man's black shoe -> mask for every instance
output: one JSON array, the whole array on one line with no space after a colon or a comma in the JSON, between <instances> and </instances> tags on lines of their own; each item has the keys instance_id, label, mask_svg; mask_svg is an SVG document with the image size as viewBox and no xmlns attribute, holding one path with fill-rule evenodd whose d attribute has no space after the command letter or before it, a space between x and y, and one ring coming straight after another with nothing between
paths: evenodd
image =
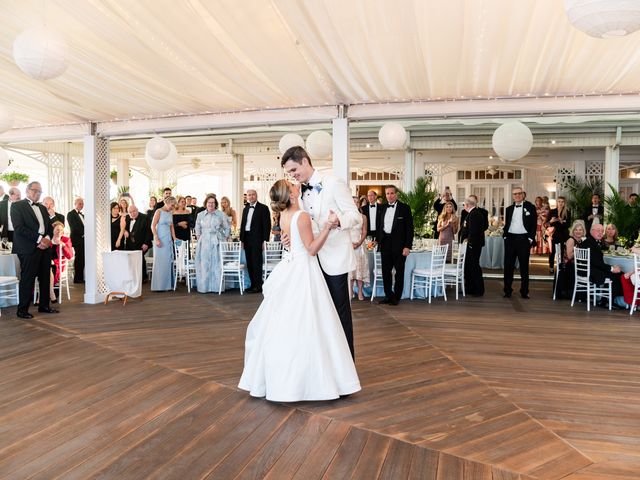
<instances>
[{"instance_id":1,"label":"man's black shoe","mask_svg":"<svg viewBox=\"0 0 640 480\"><path fill-rule=\"evenodd\" d=\"M521 298L525 299L529 299L530 298L528 294L521 294Z\"/></svg>"},{"instance_id":2,"label":"man's black shoe","mask_svg":"<svg viewBox=\"0 0 640 480\"><path fill-rule=\"evenodd\" d=\"M390 305L397 306L399 304L398 300L397 300L393 299L395 300L390 300L389 303Z\"/></svg>"},{"instance_id":3,"label":"man's black shoe","mask_svg":"<svg viewBox=\"0 0 640 480\"><path fill-rule=\"evenodd\" d=\"M17 314L18 317L24 319L29 319L33 318L33 315L27 312L18 311Z\"/></svg>"},{"instance_id":4,"label":"man's black shoe","mask_svg":"<svg viewBox=\"0 0 640 480\"><path fill-rule=\"evenodd\" d=\"M382 300L378 301L378 304L391 304L392 302L389 298L385 297Z\"/></svg>"},{"instance_id":5,"label":"man's black shoe","mask_svg":"<svg viewBox=\"0 0 640 480\"><path fill-rule=\"evenodd\" d=\"M50 307L46 307L48 308L39 308L38 311L39 313L43 313L54 314L59 313L59 311Z\"/></svg>"},{"instance_id":6,"label":"man's black shoe","mask_svg":"<svg viewBox=\"0 0 640 480\"><path fill-rule=\"evenodd\" d=\"M509 293L504 293L503 298L511 298L511 295L513 294Z\"/></svg>"}]
</instances>

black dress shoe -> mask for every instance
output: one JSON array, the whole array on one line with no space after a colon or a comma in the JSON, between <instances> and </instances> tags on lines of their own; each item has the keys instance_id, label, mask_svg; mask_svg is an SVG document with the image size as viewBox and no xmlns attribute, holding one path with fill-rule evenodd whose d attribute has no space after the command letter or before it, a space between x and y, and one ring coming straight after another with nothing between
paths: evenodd
<instances>
[{"instance_id":1,"label":"black dress shoe","mask_svg":"<svg viewBox=\"0 0 640 480\"><path fill-rule=\"evenodd\" d=\"M29 319L33 318L33 315L27 312L24 312L20 311L18 312L17 313L17 317L24 319Z\"/></svg>"},{"instance_id":2,"label":"black dress shoe","mask_svg":"<svg viewBox=\"0 0 640 480\"><path fill-rule=\"evenodd\" d=\"M47 308L39 308L38 311L40 313L45 313L52 314L59 313L59 311L50 307L45 307Z\"/></svg>"},{"instance_id":3,"label":"black dress shoe","mask_svg":"<svg viewBox=\"0 0 640 480\"><path fill-rule=\"evenodd\" d=\"M399 303L399 301L394 299L395 300L390 300L389 303L390 305L397 306Z\"/></svg>"},{"instance_id":4,"label":"black dress shoe","mask_svg":"<svg viewBox=\"0 0 640 480\"><path fill-rule=\"evenodd\" d=\"M379 301L378 300L378 304L390 304L393 302L388 298L386 297Z\"/></svg>"},{"instance_id":5,"label":"black dress shoe","mask_svg":"<svg viewBox=\"0 0 640 480\"><path fill-rule=\"evenodd\" d=\"M521 298L525 299L529 299L530 298L528 294L521 294Z\"/></svg>"},{"instance_id":6,"label":"black dress shoe","mask_svg":"<svg viewBox=\"0 0 640 480\"><path fill-rule=\"evenodd\" d=\"M503 298L511 298L511 295L513 294L509 293L504 293Z\"/></svg>"}]
</instances>

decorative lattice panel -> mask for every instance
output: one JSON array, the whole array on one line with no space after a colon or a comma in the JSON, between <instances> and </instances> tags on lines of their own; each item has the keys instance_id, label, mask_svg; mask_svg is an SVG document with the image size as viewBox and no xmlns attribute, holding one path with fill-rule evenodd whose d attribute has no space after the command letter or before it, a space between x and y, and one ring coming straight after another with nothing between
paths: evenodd
<instances>
[{"instance_id":1,"label":"decorative lattice panel","mask_svg":"<svg viewBox=\"0 0 640 480\"><path fill-rule=\"evenodd\" d=\"M396 176L398 180L398 182L395 186L398 188L403 188L404 182L404 168L394 168L396 169L391 169L390 172L391 174Z\"/></svg>"},{"instance_id":2,"label":"decorative lattice panel","mask_svg":"<svg viewBox=\"0 0 640 480\"><path fill-rule=\"evenodd\" d=\"M110 203L109 194L109 175L110 171L109 158L109 143L108 139L97 137L95 147L95 182L93 195L95 199L96 227L97 261L97 293L103 294L107 294L108 290L104 281L104 274L102 256L101 252L110 251L110 234L109 207Z\"/></svg>"},{"instance_id":3,"label":"decorative lattice panel","mask_svg":"<svg viewBox=\"0 0 640 480\"><path fill-rule=\"evenodd\" d=\"M424 176L432 179L432 184L438 191L442 191L444 187L443 181L446 174L457 171L456 167L449 164L437 163L433 164L424 164Z\"/></svg>"},{"instance_id":4,"label":"decorative lattice panel","mask_svg":"<svg viewBox=\"0 0 640 480\"><path fill-rule=\"evenodd\" d=\"M64 154L47 152L44 155L44 160L47 164L48 176L48 186L47 190L49 195L53 198L56 203L56 210L66 212L67 203L65 193Z\"/></svg>"},{"instance_id":5,"label":"decorative lattice panel","mask_svg":"<svg viewBox=\"0 0 640 480\"><path fill-rule=\"evenodd\" d=\"M555 176L556 188L556 195L559 196L564 194L568 183L571 179L575 178L576 170L574 165L568 165L566 166L558 166L556 170Z\"/></svg>"},{"instance_id":6,"label":"decorative lattice panel","mask_svg":"<svg viewBox=\"0 0 640 480\"><path fill-rule=\"evenodd\" d=\"M598 161L588 161L585 166L585 175L586 179L591 181L598 180L604 180L604 162Z\"/></svg>"},{"instance_id":7,"label":"decorative lattice panel","mask_svg":"<svg viewBox=\"0 0 640 480\"><path fill-rule=\"evenodd\" d=\"M85 191L84 184L84 161L82 155L78 155L74 153L72 154L70 159L71 173L71 198L74 199L79 196L83 196ZM70 204L69 209L70 209L74 206Z\"/></svg>"}]
</instances>

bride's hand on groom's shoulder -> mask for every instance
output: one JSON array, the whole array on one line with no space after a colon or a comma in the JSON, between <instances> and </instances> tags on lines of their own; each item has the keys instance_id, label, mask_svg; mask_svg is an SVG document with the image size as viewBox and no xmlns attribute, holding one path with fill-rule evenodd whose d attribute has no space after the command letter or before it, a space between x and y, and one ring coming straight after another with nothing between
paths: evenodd
<instances>
[{"instance_id":1,"label":"bride's hand on groom's shoulder","mask_svg":"<svg viewBox=\"0 0 640 480\"><path fill-rule=\"evenodd\" d=\"M340 221L339 223L339 219L337 215L334 211L330 210L329 216L328 216L327 220L330 225L331 229L339 227Z\"/></svg>"}]
</instances>

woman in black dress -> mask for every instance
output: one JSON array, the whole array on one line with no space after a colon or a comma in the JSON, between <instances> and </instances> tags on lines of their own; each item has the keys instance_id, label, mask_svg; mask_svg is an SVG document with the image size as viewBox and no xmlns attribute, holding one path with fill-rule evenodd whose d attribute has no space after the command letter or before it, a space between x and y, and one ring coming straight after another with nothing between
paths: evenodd
<instances>
[{"instance_id":1,"label":"woman in black dress","mask_svg":"<svg viewBox=\"0 0 640 480\"><path fill-rule=\"evenodd\" d=\"M123 242L122 240L124 232L124 227L125 225L124 218L121 214L121 210L119 204L116 202L112 202L110 206L111 206L111 250L123 250L124 248Z\"/></svg>"},{"instance_id":2,"label":"woman in black dress","mask_svg":"<svg viewBox=\"0 0 640 480\"><path fill-rule=\"evenodd\" d=\"M173 221L176 238L190 243L192 223L192 216L190 211L186 209L186 198L181 196L177 200L177 207L173 212Z\"/></svg>"}]
</instances>

